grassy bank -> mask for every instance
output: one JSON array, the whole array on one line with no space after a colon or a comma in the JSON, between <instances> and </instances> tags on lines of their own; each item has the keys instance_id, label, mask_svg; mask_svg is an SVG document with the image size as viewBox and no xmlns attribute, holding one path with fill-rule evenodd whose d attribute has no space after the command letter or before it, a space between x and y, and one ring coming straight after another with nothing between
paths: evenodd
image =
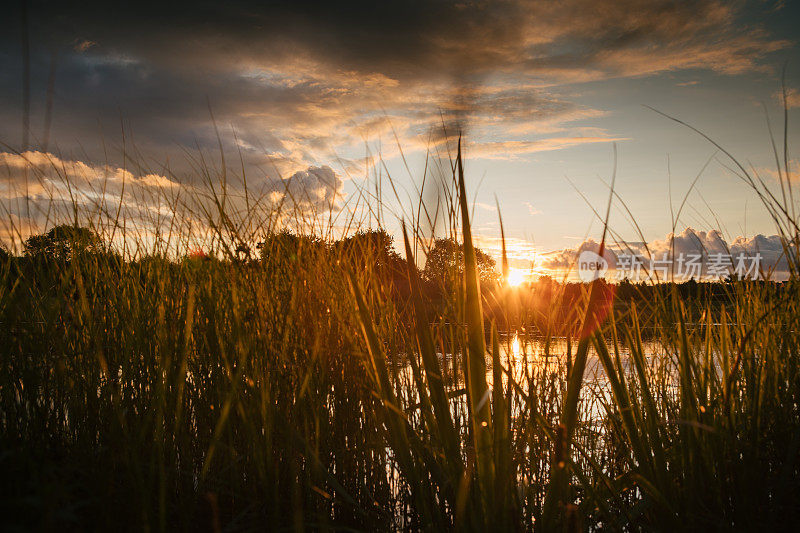
<instances>
[{"instance_id":1,"label":"grassy bank","mask_svg":"<svg viewBox=\"0 0 800 533\"><path fill-rule=\"evenodd\" d=\"M0 519L5 529L144 530L531 530L582 530L767 529L800 520L800 294L796 269L779 291L769 284L738 280L689 298L673 285L625 305L616 305L613 285L548 286L547 303L482 279L478 253L473 246L461 157L457 157L446 196L450 234L462 244L434 278L418 268L430 244L419 224L406 226L396 254L383 234L350 232L339 240L307 230L301 236L272 229L262 238L259 253L238 247L222 201L207 219L222 244L215 253L180 259L165 253L120 254L107 244L116 238L100 229L98 241L68 232L46 253L4 258L0 275L0 396ZM508 358L498 328L534 322L544 338L568 335L567 351L550 366L532 365ZM783 230L791 269L797 268L797 222L767 198ZM641 340L644 320L665 356L649 358ZM600 359L607 378L599 382L583 375L589 355Z\"/></svg>"}]
</instances>

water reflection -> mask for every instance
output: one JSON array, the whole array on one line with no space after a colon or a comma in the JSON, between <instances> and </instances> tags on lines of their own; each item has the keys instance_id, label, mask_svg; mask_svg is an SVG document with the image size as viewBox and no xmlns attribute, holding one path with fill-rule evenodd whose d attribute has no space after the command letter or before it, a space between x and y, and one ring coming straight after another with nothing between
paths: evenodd
<instances>
[{"instance_id":1,"label":"water reflection","mask_svg":"<svg viewBox=\"0 0 800 533\"><path fill-rule=\"evenodd\" d=\"M556 399L566 392L568 370L573 364L578 345L577 340L564 337L544 337L521 331L500 332L499 342L502 385L503 390L509 389L509 375L513 380L512 389L527 396L531 391L535 397L546 398L556 406L560 402ZM582 405L586 419L597 420L606 413L602 406L611 402L611 393L607 375L595 348L590 344L583 376ZM454 412L466 411L465 398L464 362L460 354L438 352L442 375ZM677 378L673 361L663 344L656 340L642 340L642 349L648 374L658 375L660 382L670 384ZM413 376L412 367L405 353L392 364L414 409L419 407L418 385ZM615 347L609 339L607 347L612 359L617 360L624 374L630 376L634 368L630 349L620 343ZM486 380L490 390L495 388L492 354L486 353ZM522 404L515 404L514 412L522 408Z\"/></svg>"},{"instance_id":2,"label":"water reflection","mask_svg":"<svg viewBox=\"0 0 800 533\"><path fill-rule=\"evenodd\" d=\"M516 375L524 375L536 369L547 369L554 372L569 365L577 350L578 341L560 337L552 337L548 339L536 336L515 333L508 341L500 343L501 363ZM585 379L605 379L605 373L594 346L590 345L588 352L585 374ZM646 361L655 356L666 354L663 348L659 343L645 341L642 345ZM630 357L630 350L623 346L617 346L619 358L623 368L627 371ZM615 351L613 345L609 342L607 346L613 358ZM490 356L486 363L491 364Z\"/></svg>"},{"instance_id":3,"label":"water reflection","mask_svg":"<svg viewBox=\"0 0 800 533\"><path fill-rule=\"evenodd\" d=\"M521 348L520 347L519 335L515 331L514 337L512 343L512 353L515 357L519 357Z\"/></svg>"}]
</instances>

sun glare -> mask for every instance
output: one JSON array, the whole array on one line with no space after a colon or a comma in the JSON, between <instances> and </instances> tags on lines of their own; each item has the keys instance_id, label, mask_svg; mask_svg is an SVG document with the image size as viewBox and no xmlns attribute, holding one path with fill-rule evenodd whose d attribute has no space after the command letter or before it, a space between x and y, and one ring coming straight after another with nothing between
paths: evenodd
<instances>
[{"instance_id":1,"label":"sun glare","mask_svg":"<svg viewBox=\"0 0 800 533\"><path fill-rule=\"evenodd\" d=\"M512 341L512 347L511 345L513 355L516 357L520 356L521 350L520 342L518 334L515 333L514 337Z\"/></svg>"},{"instance_id":2,"label":"sun glare","mask_svg":"<svg viewBox=\"0 0 800 533\"><path fill-rule=\"evenodd\" d=\"M514 269L510 271L508 275L507 281L510 286L515 287L520 285L526 281L526 276L524 271Z\"/></svg>"}]
</instances>

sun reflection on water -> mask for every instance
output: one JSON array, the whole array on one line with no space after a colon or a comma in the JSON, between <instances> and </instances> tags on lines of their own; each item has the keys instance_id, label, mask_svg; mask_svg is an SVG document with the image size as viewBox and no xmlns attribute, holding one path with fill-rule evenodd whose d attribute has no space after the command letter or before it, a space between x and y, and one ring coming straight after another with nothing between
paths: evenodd
<instances>
[{"instance_id":1,"label":"sun reflection on water","mask_svg":"<svg viewBox=\"0 0 800 533\"><path fill-rule=\"evenodd\" d=\"M518 334L515 331L514 339L513 337L511 348L512 348L512 352L515 357L519 356L521 352L520 342Z\"/></svg>"}]
</instances>

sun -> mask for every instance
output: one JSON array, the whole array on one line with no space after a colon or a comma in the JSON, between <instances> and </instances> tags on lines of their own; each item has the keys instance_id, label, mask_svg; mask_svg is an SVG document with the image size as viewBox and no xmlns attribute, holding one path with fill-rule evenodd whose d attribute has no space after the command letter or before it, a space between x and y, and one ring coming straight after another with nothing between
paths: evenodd
<instances>
[{"instance_id":1,"label":"sun","mask_svg":"<svg viewBox=\"0 0 800 533\"><path fill-rule=\"evenodd\" d=\"M507 279L507 282L509 286L515 287L519 286L526 281L526 276L524 271L514 269L509 272Z\"/></svg>"}]
</instances>

